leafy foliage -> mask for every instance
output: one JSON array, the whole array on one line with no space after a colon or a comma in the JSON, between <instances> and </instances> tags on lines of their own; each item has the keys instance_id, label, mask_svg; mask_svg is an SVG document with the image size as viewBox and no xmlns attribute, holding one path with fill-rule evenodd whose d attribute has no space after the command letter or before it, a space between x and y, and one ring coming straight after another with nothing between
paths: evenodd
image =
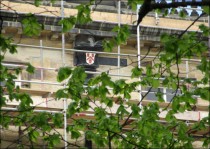
<instances>
[{"instance_id":1,"label":"leafy foliage","mask_svg":"<svg viewBox=\"0 0 210 149\"><path fill-rule=\"evenodd\" d=\"M77 18L77 23L81 24L85 24L91 21L92 20L90 14L91 11L89 5L81 5L83 4L80 5L76 7L78 11Z\"/></svg>"},{"instance_id":2,"label":"leafy foliage","mask_svg":"<svg viewBox=\"0 0 210 149\"><path fill-rule=\"evenodd\" d=\"M111 52L114 46L117 45L125 44L126 43L128 38L130 34L129 28L128 25L125 25L121 27L117 26L116 26L111 30L116 33L116 36L109 40L104 40L103 43L104 50L108 52Z\"/></svg>"},{"instance_id":3,"label":"leafy foliage","mask_svg":"<svg viewBox=\"0 0 210 149\"><path fill-rule=\"evenodd\" d=\"M59 82L61 82L66 79L71 75L72 71L69 67L64 67L60 68L58 73L57 80Z\"/></svg>"},{"instance_id":4,"label":"leafy foliage","mask_svg":"<svg viewBox=\"0 0 210 149\"><path fill-rule=\"evenodd\" d=\"M126 42L130 34L130 32L128 26L129 25L125 25L121 27L118 26L114 27L112 31L117 33L117 36L115 38L116 44L118 45L122 44Z\"/></svg>"},{"instance_id":5,"label":"leafy foliage","mask_svg":"<svg viewBox=\"0 0 210 149\"><path fill-rule=\"evenodd\" d=\"M40 32L42 29L42 25L38 23L37 18L36 19L35 15L31 14L28 14L22 21L23 31L25 35L30 36L38 36Z\"/></svg>"},{"instance_id":6,"label":"leafy foliage","mask_svg":"<svg viewBox=\"0 0 210 149\"><path fill-rule=\"evenodd\" d=\"M68 17L70 18L65 18L60 21L59 24L63 26L62 31L65 32L66 32L72 29L74 26L76 22L76 18L73 16Z\"/></svg>"},{"instance_id":7,"label":"leafy foliage","mask_svg":"<svg viewBox=\"0 0 210 149\"><path fill-rule=\"evenodd\" d=\"M210 14L210 7L208 6L204 6L203 9L205 13Z\"/></svg>"},{"instance_id":8,"label":"leafy foliage","mask_svg":"<svg viewBox=\"0 0 210 149\"><path fill-rule=\"evenodd\" d=\"M162 50L158 56L160 61L154 61L154 66L148 66L144 69L136 67L132 69L132 79L142 78L129 83L125 80L121 79L113 81L108 74L103 73L91 79L85 84L87 77L83 67L69 68L71 67L63 67L58 70L57 82L65 82L66 88L58 90L55 95L57 100L64 98L68 98L67 118L72 121L68 125L67 130L75 142L82 137L84 133L87 139L93 141L96 146L101 147L112 146L118 148L193 148L192 143L195 139L193 138L192 133L197 131L209 129L209 116L194 124L190 128L185 122L177 120L176 114L191 110L196 106L196 102L195 95L209 102L209 77L210 63L204 53L208 51L206 44L202 41L203 37L208 37L210 33L210 29L203 24L199 27L202 32L202 37L198 38L197 33L187 33L179 36L164 34L161 36ZM23 133L28 134L29 142L36 143L41 139L47 143L49 148L53 148L63 141L62 135L55 129L62 128L64 123L62 113L57 113L53 114L45 112L34 113L33 101L29 95L19 92L19 87L15 85L14 81L17 77L12 73L1 63L0 66L0 82L4 82L6 86L0 86L0 104L0 125L4 128L8 128L12 123L16 126L26 126ZM192 58L195 56L201 59L201 63L197 68L202 72L204 77L200 80L192 81L188 79L180 80L179 67L182 58ZM63 26L63 33L72 29L76 23L81 24L85 24L91 22L91 12L90 5L94 3L93 0L88 4L83 4L76 7L78 11L77 16L71 16L60 21L59 24ZM111 30L117 34L110 40L104 40L103 44L106 51L111 51L115 45L125 44L130 35L129 26L125 25L120 27L118 25ZM161 87L173 88L173 96L168 106L164 109L159 108L160 103L165 102L163 98L164 94L159 90L155 95L158 100L155 102L142 107L141 103L152 89L158 89ZM39 35L43 27L37 20L34 14L29 14L22 20L23 30L24 34L30 36ZM16 47L12 43L12 39L4 37L0 34L0 61L4 60L6 52L13 54L17 52ZM7 100L20 102L17 108L18 115L14 117L8 114L3 109L6 105ZM139 91L139 84L143 87L150 87L149 91L141 96L141 101L136 103L132 101L132 91ZM94 115L94 118L87 119L75 117L88 111ZM138 4L142 4L144 0L128 0L128 4L134 9ZM35 69L30 63L25 70L30 73L34 73ZM209 137L203 136L203 146L207 147L209 143ZM163 124L160 118L161 112L166 112L165 123ZM38 7L42 4L42 0L35 0L34 5ZM19 74L23 70L16 68L14 73ZM177 66L177 72L173 71L172 66ZM186 84L191 85L193 90L188 89ZM184 12L179 13L184 17ZM179 90L183 95L178 95ZM169 12L165 10L165 16ZM53 4L55 0L50 0Z\"/></svg>"},{"instance_id":9,"label":"leafy foliage","mask_svg":"<svg viewBox=\"0 0 210 149\"><path fill-rule=\"evenodd\" d=\"M32 74L35 72L35 68L29 63L28 62L28 66L26 70L26 71Z\"/></svg>"},{"instance_id":10,"label":"leafy foliage","mask_svg":"<svg viewBox=\"0 0 210 149\"><path fill-rule=\"evenodd\" d=\"M138 5L143 4L144 0L128 0L128 5L131 6L132 10L136 10L137 6Z\"/></svg>"}]
</instances>

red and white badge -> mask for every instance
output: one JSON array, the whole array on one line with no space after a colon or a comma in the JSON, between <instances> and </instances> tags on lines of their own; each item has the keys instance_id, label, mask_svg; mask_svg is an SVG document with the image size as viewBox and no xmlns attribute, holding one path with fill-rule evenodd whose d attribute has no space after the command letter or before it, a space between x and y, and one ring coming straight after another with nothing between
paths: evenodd
<instances>
[{"instance_id":1,"label":"red and white badge","mask_svg":"<svg viewBox=\"0 0 210 149\"><path fill-rule=\"evenodd\" d=\"M86 53L86 61L89 65L93 64L95 60L95 55L97 54L91 53Z\"/></svg>"}]
</instances>

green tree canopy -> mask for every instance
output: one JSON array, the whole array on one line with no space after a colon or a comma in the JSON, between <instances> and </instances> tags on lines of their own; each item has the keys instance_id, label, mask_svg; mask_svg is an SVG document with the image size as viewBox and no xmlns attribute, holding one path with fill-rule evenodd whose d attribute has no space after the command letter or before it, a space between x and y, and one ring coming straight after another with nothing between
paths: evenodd
<instances>
[{"instance_id":1,"label":"green tree canopy","mask_svg":"<svg viewBox=\"0 0 210 149\"><path fill-rule=\"evenodd\" d=\"M132 69L132 79L139 80L128 83L122 79L113 81L107 73L103 73L89 80L86 86L84 86L87 75L86 74L83 67L69 68L71 67L63 67L58 70L57 82L66 82L64 89L61 89L56 92L56 99L61 100L65 98L70 101L67 110L67 117L72 122L68 124L67 129L72 139L76 140L85 134L87 140L91 140L97 147L122 148L193 148L192 143L197 139L193 134L197 131L205 131L209 129L209 116L193 124L189 127L187 123L178 120L175 116L175 114L193 110L196 105L196 95L205 100L210 101L209 92L209 77L210 63L206 54L208 48L203 39L209 38L210 28L202 24L198 28L202 31L202 35L198 37L196 33L185 30L182 34L176 35L163 34L160 41L163 47L156 57L159 57L159 62L155 61L154 66L148 66L145 70L138 67ZM0 124L2 128L7 128L11 125L20 126L25 126L21 137L28 136L31 144L21 144L17 147L23 148L27 145L33 148L33 144L38 142L40 138L47 142L49 147L53 148L62 141L66 142L62 135L55 129L64 127L63 113L57 113L53 114L45 112L35 113L32 105L33 101L29 94L19 92L19 87L15 86L14 80L18 74L23 70L19 68L15 69L16 75L10 73L7 67L0 63L0 82L4 82L6 86L0 86ZM175 2L171 4L163 4L155 3L151 0L128 0L128 5L134 8L138 4L142 4L139 14L140 18L137 23L141 23L141 19L150 11L155 9L172 8L189 5L196 6L200 4L202 6L209 6L209 1L205 0L198 2ZM85 24L91 22L91 11L90 7L95 1L91 0L86 4L82 4L76 7L78 11L77 16L70 16L61 20L59 24L63 26L63 32L66 32L73 28L75 24ZM197 67L203 74L203 79L193 81L186 78L180 81L179 73L180 65L183 58L189 59L195 56L201 60L201 64ZM159 101L151 103L146 106L141 106L142 102L151 90L160 87L172 87L174 91L172 100L163 109L159 106L164 102L163 97L163 93L159 92L155 94ZM103 42L104 50L111 51L114 46L124 44L130 36L129 28L126 26L116 27L112 30L118 34L111 39ZM43 25L37 22L35 14L27 14L22 20L23 33L28 36L36 36L43 29ZM4 59L7 52L13 54L17 53L16 46L12 44L12 39L0 35L0 61ZM3 109L7 104L6 93L10 102L15 100L20 102L15 115L11 115ZM132 97L131 93L135 90L139 90L140 85L149 88L148 92L141 95L141 100L136 103L132 102ZM82 118L75 118L75 114L78 114L89 109L93 110L94 119ZM209 133L198 138L203 142L203 147L208 147L209 143ZM159 114L164 111L167 112L164 123L162 123ZM29 63L26 70L30 73L34 73L34 67ZM42 0L35 0L33 5L40 7ZM84 147L72 142L67 142L69 146L80 147ZM116 102L119 103L115 112L111 110ZM177 71L176 73L172 70L172 66L176 66ZM186 84L191 86L193 90L188 90ZM52 4L57 1L51 0ZM182 93L178 96L178 91ZM145 77L141 76L146 73ZM0 18L3 19L0 14Z\"/></svg>"}]
</instances>

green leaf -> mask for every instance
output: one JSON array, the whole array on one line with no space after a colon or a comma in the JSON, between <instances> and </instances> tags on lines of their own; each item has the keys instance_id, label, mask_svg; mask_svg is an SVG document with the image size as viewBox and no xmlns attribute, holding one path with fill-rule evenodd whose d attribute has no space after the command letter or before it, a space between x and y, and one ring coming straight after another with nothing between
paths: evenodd
<instances>
[{"instance_id":1,"label":"green leaf","mask_svg":"<svg viewBox=\"0 0 210 149\"><path fill-rule=\"evenodd\" d=\"M109 107L112 107L113 105L113 100L110 98L106 98L102 101Z\"/></svg>"},{"instance_id":2,"label":"green leaf","mask_svg":"<svg viewBox=\"0 0 210 149\"><path fill-rule=\"evenodd\" d=\"M175 118L174 114L174 111L170 110L169 112L168 110L168 114L167 112L165 119L167 120L165 121L171 122L177 119Z\"/></svg>"},{"instance_id":3,"label":"green leaf","mask_svg":"<svg viewBox=\"0 0 210 149\"><path fill-rule=\"evenodd\" d=\"M98 118L99 120L105 118L106 116L106 112L103 108L99 108L97 106L94 110L95 112L94 114L97 120Z\"/></svg>"},{"instance_id":4,"label":"green leaf","mask_svg":"<svg viewBox=\"0 0 210 149\"><path fill-rule=\"evenodd\" d=\"M116 81L116 86L117 84L120 88L124 88L126 85L126 84L124 79L121 79Z\"/></svg>"},{"instance_id":5,"label":"green leaf","mask_svg":"<svg viewBox=\"0 0 210 149\"><path fill-rule=\"evenodd\" d=\"M164 12L163 16L165 17L166 16L169 14L169 10L167 9L165 9Z\"/></svg>"},{"instance_id":6,"label":"green leaf","mask_svg":"<svg viewBox=\"0 0 210 149\"><path fill-rule=\"evenodd\" d=\"M41 2L41 0L34 0L34 4L37 8L40 4Z\"/></svg>"},{"instance_id":7,"label":"green leaf","mask_svg":"<svg viewBox=\"0 0 210 149\"><path fill-rule=\"evenodd\" d=\"M66 32L72 29L76 23L76 17L72 16L68 17L70 18L65 18L59 21L59 25L62 25L63 26L62 31L65 32Z\"/></svg>"},{"instance_id":8,"label":"green leaf","mask_svg":"<svg viewBox=\"0 0 210 149\"><path fill-rule=\"evenodd\" d=\"M159 91L155 94L159 102L164 102L165 100L163 98L163 93Z\"/></svg>"},{"instance_id":9,"label":"green leaf","mask_svg":"<svg viewBox=\"0 0 210 149\"><path fill-rule=\"evenodd\" d=\"M29 137L30 140L34 142L37 142L37 140L39 136L39 132L35 130L33 130L28 133Z\"/></svg>"},{"instance_id":10,"label":"green leaf","mask_svg":"<svg viewBox=\"0 0 210 149\"><path fill-rule=\"evenodd\" d=\"M54 4L56 0L50 0L51 3Z\"/></svg>"},{"instance_id":11,"label":"green leaf","mask_svg":"<svg viewBox=\"0 0 210 149\"><path fill-rule=\"evenodd\" d=\"M60 90L56 91L56 95L55 93L56 99L66 98L70 97L69 96L65 89L58 89Z\"/></svg>"},{"instance_id":12,"label":"green leaf","mask_svg":"<svg viewBox=\"0 0 210 149\"><path fill-rule=\"evenodd\" d=\"M172 102L172 108L174 112L175 110L175 112L179 109L180 105L179 98L174 98Z\"/></svg>"},{"instance_id":13,"label":"green leaf","mask_svg":"<svg viewBox=\"0 0 210 149\"><path fill-rule=\"evenodd\" d=\"M83 67L76 67L72 72L72 77L71 78L73 82L79 84L77 83L84 84L85 80L87 76L87 73L86 75L85 71Z\"/></svg>"},{"instance_id":14,"label":"green leaf","mask_svg":"<svg viewBox=\"0 0 210 149\"><path fill-rule=\"evenodd\" d=\"M71 133L71 138L74 139L78 139L81 135L81 133L77 130L72 130Z\"/></svg>"},{"instance_id":15,"label":"green leaf","mask_svg":"<svg viewBox=\"0 0 210 149\"><path fill-rule=\"evenodd\" d=\"M39 24L36 17L34 17L36 16L32 14L28 14L22 21L23 29L23 33L28 36L38 36L40 33L42 29L42 25Z\"/></svg>"},{"instance_id":16,"label":"green leaf","mask_svg":"<svg viewBox=\"0 0 210 149\"><path fill-rule=\"evenodd\" d=\"M92 20L90 14L91 11L89 5L85 5L81 4L82 5L76 6L77 11L78 9L77 18L77 23L81 24L85 24L91 22Z\"/></svg>"},{"instance_id":17,"label":"green leaf","mask_svg":"<svg viewBox=\"0 0 210 149\"><path fill-rule=\"evenodd\" d=\"M142 75L143 69L142 68L138 68L138 66L137 66L132 69L132 73L131 77L133 78L140 77Z\"/></svg>"},{"instance_id":18,"label":"green leaf","mask_svg":"<svg viewBox=\"0 0 210 149\"><path fill-rule=\"evenodd\" d=\"M5 97L1 97L0 102L0 109L1 107L6 105L6 98Z\"/></svg>"},{"instance_id":19,"label":"green leaf","mask_svg":"<svg viewBox=\"0 0 210 149\"><path fill-rule=\"evenodd\" d=\"M144 0L128 0L128 5L131 6L132 10L136 10L137 9L137 5L140 4L138 5L143 4Z\"/></svg>"},{"instance_id":20,"label":"green leaf","mask_svg":"<svg viewBox=\"0 0 210 149\"><path fill-rule=\"evenodd\" d=\"M118 108L116 113L120 115L122 119L122 117L126 114L130 114L129 113L122 104L121 106L120 104L119 108Z\"/></svg>"},{"instance_id":21,"label":"green leaf","mask_svg":"<svg viewBox=\"0 0 210 149\"><path fill-rule=\"evenodd\" d=\"M49 131L48 132L52 130L52 128L50 124L49 126L48 119L49 121L52 117L53 116L49 113L44 112L40 113L39 113L33 116L30 121L33 122L33 125L37 126L37 127L42 129L43 132Z\"/></svg>"},{"instance_id":22,"label":"green leaf","mask_svg":"<svg viewBox=\"0 0 210 149\"><path fill-rule=\"evenodd\" d=\"M55 113L57 114L54 114L52 118L53 122L53 124L57 127L61 128L63 125L63 114L59 113Z\"/></svg>"},{"instance_id":23,"label":"green leaf","mask_svg":"<svg viewBox=\"0 0 210 149\"><path fill-rule=\"evenodd\" d=\"M7 128L8 128L9 124L11 124L12 119L9 117L5 116L2 114L0 114L0 123L2 127Z\"/></svg>"},{"instance_id":24,"label":"green leaf","mask_svg":"<svg viewBox=\"0 0 210 149\"><path fill-rule=\"evenodd\" d=\"M82 99L81 98L80 104L80 108L82 108L84 110L88 110L90 107L89 103L90 99L86 97Z\"/></svg>"},{"instance_id":25,"label":"green leaf","mask_svg":"<svg viewBox=\"0 0 210 149\"><path fill-rule=\"evenodd\" d=\"M14 91L15 87L15 83L9 79L10 80L7 80L5 85L6 85L8 91L11 93Z\"/></svg>"},{"instance_id":26,"label":"green leaf","mask_svg":"<svg viewBox=\"0 0 210 149\"><path fill-rule=\"evenodd\" d=\"M182 113L185 112L186 109L185 106L180 106L178 110L180 110L178 111Z\"/></svg>"},{"instance_id":27,"label":"green leaf","mask_svg":"<svg viewBox=\"0 0 210 149\"><path fill-rule=\"evenodd\" d=\"M27 65L26 71L31 74L33 74L35 72L35 68L29 63Z\"/></svg>"},{"instance_id":28,"label":"green leaf","mask_svg":"<svg viewBox=\"0 0 210 149\"><path fill-rule=\"evenodd\" d=\"M197 100L191 96L187 98L189 99L188 100L190 104L196 104Z\"/></svg>"},{"instance_id":29,"label":"green leaf","mask_svg":"<svg viewBox=\"0 0 210 149\"><path fill-rule=\"evenodd\" d=\"M94 138L94 143L99 147L104 147L105 145L105 140L99 135L95 135Z\"/></svg>"},{"instance_id":30,"label":"green leaf","mask_svg":"<svg viewBox=\"0 0 210 149\"><path fill-rule=\"evenodd\" d=\"M209 91L210 93L210 87L206 87L202 88L198 88L194 90L194 94L197 95L198 95L204 100L210 101L210 96Z\"/></svg>"},{"instance_id":31,"label":"green leaf","mask_svg":"<svg viewBox=\"0 0 210 149\"><path fill-rule=\"evenodd\" d=\"M177 85L176 82L172 82L172 83L171 85L172 89L176 90L177 89Z\"/></svg>"},{"instance_id":32,"label":"green leaf","mask_svg":"<svg viewBox=\"0 0 210 149\"><path fill-rule=\"evenodd\" d=\"M16 68L15 71L16 75L20 74L22 71L22 69L20 68Z\"/></svg>"},{"instance_id":33,"label":"green leaf","mask_svg":"<svg viewBox=\"0 0 210 149\"><path fill-rule=\"evenodd\" d=\"M209 15L210 15L210 6L204 6L203 9L203 11Z\"/></svg>"},{"instance_id":34,"label":"green leaf","mask_svg":"<svg viewBox=\"0 0 210 149\"><path fill-rule=\"evenodd\" d=\"M108 40L103 40L103 47L106 52L111 52L114 46L114 42L111 40L112 41Z\"/></svg>"},{"instance_id":35,"label":"green leaf","mask_svg":"<svg viewBox=\"0 0 210 149\"><path fill-rule=\"evenodd\" d=\"M157 88L159 87L160 83L158 79L153 79L152 82L152 87Z\"/></svg>"},{"instance_id":36,"label":"green leaf","mask_svg":"<svg viewBox=\"0 0 210 149\"><path fill-rule=\"evenodd\" d=\"M179 16L182 18L186 17L185 11L183 10L182 9L179 13Z\"/></svg>"},{"instance_id":37,"label":"green leaf","mask_svg":"<svg viewBox=\"0 0 210 149\"><path fill-rule=\"evenodd\" d=\"M182 122L180 122L178 128L178 139L183 140L185 140L187 137L187 132L186 134L188 127L187 128L186 123Z\"/></svg>"},{"instance_id":38,"label":"green leaf","mask_svg":"<svg viewBox=\"0 0 210 149\"><path fill-rule=\"evenodd\" d=\"M58 82L61 82L69 77L70 77L70 76L72 72L71 68L67 67L61 67L58 72L57 79Z\"/></svg>"},{"instance_id":39,"label":"green leaf","mask_svg":"<svg viewBox=\"0 0 210 149\"><path fill-rule=\"evenodd\" d=\"M169 82L169 79L167 77L162 81L164 82L162 82L164 86L167 86Z\"/></svg>"},{"instance_id":40,"label":"green leaf","mask_svg":"<svg viewBox=\"0 0 210 149\"><path fill-rule=\"evenodd\" d=\"M199 29L202 31L204 36L208 37L210 34L210 28L207 26L203 24L201 24L200 26L199 24Z\"/></svg>"},{"instance_id":41,"label":"green leaf","mask_svg":"<svg viewBox=\"0 0 210 149\"><path fill-rule=\"evenodd\" d=\"M131 97L130 93L126 90L124 92L124 98L126 99L130 99Z\"/></svg>"},{"instance_id":42,"label":"green leaf","mask_svg":"<svg viewBox=\"0 0 210 149\"><path fill-rule=\"evenodd\" d=\"M2 54L8 51L6 50L9 49L9 52L13 53L11 54L18 52L16 50L16 46L14 45L12 45L12 41L14 41L10 38L7 38L3 37L0 33L0 51L3 52ZM4 56L2 55L0 55L0 60L3 60L4 58Z\"/></svg>"},{"instance_id":43,"label":"green leaf","mask_svg":"<svg viewBox=\"0 0 210 149\"><path fill-rule=\"evenodd\" d=\"M146 69L146 73L147 77L152 76L153 72L152 71L152 67L151 66L147 66Z\"/></svg>"},{"instance_id":44,"label":"green leaf","mask_svg":"<svg viewBox=\"0 0 210 149\"><path fill-rule=\"evenodd\" d=\"M60 143L61 142L60 135L58 134L53 133L55 134L47 136L43 139L48 142L49 147L54 147Z\"/></svg>"},{"instance_id":45,"label":"green leaf","mask_svg":"<svg viewBox=\"0 0 210 149\"><path fill-rule=\"evenodd\" d=\"M134 104L131 106L132 114L132 116L136 118L138 118L140 115L140 107L138 105Z\"/></svg>"},{"instance_id":46,"label":"green leaf","mask_svg":"<svg viewBox=\"0 0 210 149\"><path fill-rule=\"evenodd\" d=\"M77 111L77 106L78 106L76 102L73 102L69 104L68 108L67 112L68 110L68 115L70 116L74 115Z\"/></svg>"},{"instance_id":47,"label":"green leaf","mask_svg":"<svg viewBox=\"0 0 210 149\"><path fill-rule=\"evenodd\" d=\"M30 105L33 104L33 101L29 95L25 93L22 93L18 95L20 97L18 97L20 100L19 109L22 110L31 109Z\"/></svg>"},{"instance_id":48,"label":"green leaf","mask_svg":"<svg viewBox=\"0 0 210 149\"><path fill-rule=\"evenodd\" d=\"M111 79L111 78L107 73L103 72L102 71L101 76L102 85L106 86L113 87L113 83L114 84L112 80Z\"/></svg>"},{"instance_id":49,"label":"green leaf","mask_svg":"<svg viewBox=\"0 0 210 149\"><path fill-rule=\"evenodd\" d=\"M209 137L205 138L203 143L202 146L203 147L208 148L210 143L210 139L208 138Z\"/></svg>"},{"instance_id":50,"label":"green leaf","mask_svg":"<svg viewBox=\"0 0 210 149\"><path fill-rule=\"evenodd\" d=\"M120 27L118 26L116 26L111 30L117 33L116 37L114 39L116 44L118 45L126 43L128 38L130 34L129 28L128 25L124 25Z\"/></svg>"},{"instance_id":51,"label":"green leaf","mask_svg":"<svg viewBox=\"0 0 210 149\"><path fill-rule=\"evenodd\" d=\"M88 129L85 133L86 138L89 140L92 140L90 139L94 138L95 134L93 131L89 130Z\"/></svg>"},{"instance_id":52,"label":"green leaf","mask_svg":"<svg viewBox=\"0 0 210 149\"><path fill-rule=\"evenodd\" d=\"M8 45L9 52L12 54L17 53L17 49L15 48L18 46L14 45L10 45L9 47Z\"/></svg>"}]
</instances>

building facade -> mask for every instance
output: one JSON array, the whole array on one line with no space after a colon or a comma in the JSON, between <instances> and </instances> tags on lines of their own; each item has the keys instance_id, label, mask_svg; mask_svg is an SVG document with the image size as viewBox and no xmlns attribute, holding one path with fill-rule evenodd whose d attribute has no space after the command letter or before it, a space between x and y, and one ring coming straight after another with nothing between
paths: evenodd
<instances>
[{"instance_id":1,"label":"building facade","mask_svg":"<svg viewBox=\"0 0 210 149\"><path fill-rule=\"evenodd\" d=\"M57 73L59 68L63 66L73 67L78 66L83 66L89 79L103 72L107 73L111 76L113 80L122 79L126 79L128 83L136 80L131 80L131 70L138 65L138 48L140 48L140 54L142 58L149 53L141 62L141 68L145 69L147 65L154 66L153 58L155 57L161 48L160 35L164 33L175 34L179 34L185 30L202 12L201 7L193 8L185 8L186 18L181 18L176 14L183 8L178 8L175 13L164 17L160 14L152 12L145 17L140 26L140 44L137 40L137 28L135 24L137 17L136 12L132 11L127 5L127 1L112 1L104 0L97 5L92 5L92 10L91 14L92 22L84 25L75 25L73 29L65 33L61 32L62 28L57 23L64 17L73 16L77 14L75 7L82 3L86 3L86 0L79 1L77 0L67 0L62 3L58 2L51 4L48 0L43 0L41 7L34 6L32 1L28 0L28 2L4 0L1 3L1 15L4 16L2 34L7 37L12 37L17 47L18 53L14 55L7 53L2 63L10 69L21 67L25 70L27 63L31 63L35 68L35 73L31 75L24 71L20 74L16 80L16 85L21 87L19 91L28 93L32 97L36 111L39 112L43 111L48 112L62 112L65 105L63 100L55 101L55 93L57 90L66 87L61 83L57 83ZM131 35L127 42L119 47L116 46L111 52L104 51L102 44L103 40L109 39L116 35L112 30L118 24L123 25L128 24ZM23 34L21 23L21 17L28 13L35 14L39 22L44 24L44 30L36 37L28 37ZM197 101L197 109L194 111L187 111L181 114L176 114L177 118L188 123L193 123L199 121L204 117L208 115L208 102L198 98ZM189 78L192 80L199 80L204 76L196 67L201 61L196 58L190 60L184 59L180 65L180 78ZM164 99L167 104L173 98L173 89L160 87L151 91L147 96L142 105L146 105L151 102L156 101L155 92L160 91L164 93ZM18 129L24 129L11 126L11 128L2 130L1 137L7 140L1 143L1 147L9 146L10 141L19 136ZM202 24L208 25L208 16L202 17L190 27L189 31L200 32L198 26ZM8 102L4 109L14 111L19 102ZM131 101L135 102L139 101L139 92L133 92ZM81 116L91 116L92 113L91 109L88 111L84 111ZM159 115L164 120L166 113L164 112ZM143 87L142 93L146 92L149 88ZM59 129L60 132L65 135L65 129ZM200 146L199 142L196 142L195 146ZM16 146L19 143L15 143L12 147ZM14 131L16 133L10 133L10 130ZM160 106L165 107L164 103ZM202 133L198 133L197 135L202 135ZM176 71L175 65L173 70ZM62 17L62 11L64 12Z\"/></svg>"}]
</instances>

